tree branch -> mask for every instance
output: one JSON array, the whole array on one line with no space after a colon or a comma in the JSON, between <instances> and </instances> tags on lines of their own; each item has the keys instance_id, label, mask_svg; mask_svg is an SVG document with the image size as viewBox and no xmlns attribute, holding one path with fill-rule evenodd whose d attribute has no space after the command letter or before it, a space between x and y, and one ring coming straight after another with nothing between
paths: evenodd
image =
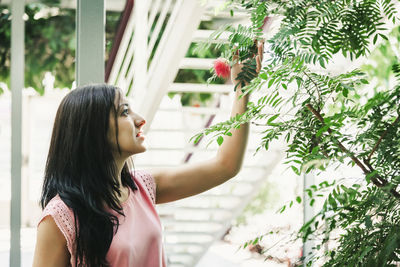
<instances>
[{"instance_id":1,"label":"tree branch","mask_svg":"<svg viewBox=\"0 0 400 267\"><path fill-rule=\"evenodd\" d=\"M365 174L369 173L369 172L365 166L351 153L350 152L340 141L337 141L337 143L340 149L344 152L350 156L353 161L354 162L362 169ZM324 124L324 120L318 111L313 108L310 104L306 104L306 106L318 119L320 121ZM328 129L328 133L332 135L332 131L329 127Z\"/></svg>"},{"instance_id":2,"label":"tree branch","mask_svg":"<svg viewBox=\"0 0 400 267\"><path fill-rule=\"evenodd\" d=\"M371 165L370 165L366 163L366 164L369 169L369 170L365 167L363 163L356 157L338 140L337 139L337 144L342 151L343 152L347 154L348 154L355 164L361 168L365 175L367 175L371 174L374 170ZM388 181L382 177L377 174L375 174L372 178L371 176L371 181L378 187L383 187L387 185L388 185ZM311 104L306 104L307 109L309 109L317 118L320 121L324 124L324 120L320 113L316 110L313 108ZM390 191L393 196L399 199L400 199L400 193L395 190L394 188L391 188ZM329 127L328 129L328 133L332 135L333 132Z\"/></svg>"}]
</instances>

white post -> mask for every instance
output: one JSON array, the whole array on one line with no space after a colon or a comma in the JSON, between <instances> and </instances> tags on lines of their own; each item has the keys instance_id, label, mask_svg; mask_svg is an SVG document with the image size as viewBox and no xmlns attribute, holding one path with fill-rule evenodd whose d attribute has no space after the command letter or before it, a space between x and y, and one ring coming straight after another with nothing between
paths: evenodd
<instances>
[{"instance_id":1,"label":"white post","mask_svg":"<svg viewBox=\"0 0 400 267\"><path fill-rule=\"evenodd\" d=\"M76 84L79 86L90 83L104 83L104 72L105 66L104 67L105 42L105 11L104 0L77 0L76 27L76 36L77 40L76 55Z\"/></svg>"},{"instance_id":2,"label":"white post","mask_svg":"<svg viewBox=\"0 0 400 267\"><path fill-rule=\"evenodd\" d=\"M305 223L311 219L314 215L314 210L313 206L309 206L310 200L311 200L305 190L309 188L310 188L310 186L314 184L315 180L315 176L311 173L307 173L309 174L304 174L303 181L303 203L304 219L304 223ZM312 248L315 246L314 241L310 240L307 240L307 241L303 243L303 252L304 262L303 266L306 266L312 252Z\"/></svg>"},{"instance_id":3,"label":"white post","mask_svg":"<svg viewBox=\"0 0 400 267\"><path fill-rule=\"evenodd\" d=\"M11 233L10 244L10 266L15 267L19 267L21 263L20 236L21 222L21 176L22 154L22 92L24 85L24 22L23 17L25 5L25 0L12 1L11 8L12 19L11 24L11 68L10 72L11 78L12 105L11 116L11 198L10 229Z\"/></svg>"}]
</instances>

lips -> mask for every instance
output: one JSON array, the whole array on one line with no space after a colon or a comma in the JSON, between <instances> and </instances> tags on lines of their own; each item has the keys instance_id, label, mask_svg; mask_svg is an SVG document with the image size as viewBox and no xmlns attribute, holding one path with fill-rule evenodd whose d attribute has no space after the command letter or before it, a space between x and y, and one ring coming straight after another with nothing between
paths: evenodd
<instances>
[{"instance_id":1,"label":"lips","mask_svg":"<svg viewBox=\"0 0 400 267\"><path fill-rule=\"evenodd\" d=\"M139 137L144 133L141 131L137 133L136 137Z\"/></svg>"}]
</instances>

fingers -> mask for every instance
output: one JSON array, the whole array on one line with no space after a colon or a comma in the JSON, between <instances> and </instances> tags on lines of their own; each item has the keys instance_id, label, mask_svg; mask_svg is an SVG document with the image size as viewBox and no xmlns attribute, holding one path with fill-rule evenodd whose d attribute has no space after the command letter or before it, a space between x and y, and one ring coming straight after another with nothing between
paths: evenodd
<instances>
[{"instance_id":1,"label":"fingers","mask_svg":"<svg viewBox=\"0 0 400 267\"><path fill-rule=\"evenodd\" d=\"M233 60L234 64L238 64L239 62L239 50L236 50L233 55L232 58L232 62ZM237 49L237 47L234 48Z\"/></svg>"},{"instance_id":2,"label":"fingers","mask_svg":"<svg viewBox=\"0 0 400 267\"><path fill-rule=\"evenodd\" d=\"M258 54L257 52L256 60L257 68L256 66L257 73L259 73L261 69L262 65L263 54L264 40L262 41L257 41L257 45L258 51L257 50Z\"/></svg>"},{"instance_id":3,"label":"fingers","mask_svg":"<svg viewBox=\"0 0 400 267\"><path fill-rule=\"evenodd\" d=\"M238 54L234 54L232 58L234 62L237 62L238 64L239 59L239 55Z\"/></svg>"}]
</instances>

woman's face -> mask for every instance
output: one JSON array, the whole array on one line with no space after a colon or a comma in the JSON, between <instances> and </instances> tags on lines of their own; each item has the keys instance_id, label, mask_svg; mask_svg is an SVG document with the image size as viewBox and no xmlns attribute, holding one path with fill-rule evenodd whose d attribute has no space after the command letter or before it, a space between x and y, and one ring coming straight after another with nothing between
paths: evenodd
<instances>
[{"instance_id":1,"label":"woman's face","mask_svg":"<svg viewBox=\"0 0 400 267\"><path fill-rule=\"evenodd\" d=\"M146 121L139 115L133 112L130 106L128 101L121 92L116 94L116 101L120 101L117 103L115 103L117 112L118 130L118 143L117 145L116 137L115 124L115 116L114 112L110 112L110 125L108 133L109 140L111 141L113 152L116 157L128 157L134 154L145 152L146 150L144 143L145 136L143 135L142 128ZM121 153L120 155L118 149L118 144L119 146Z\"/></svg>"}]
</instances>

